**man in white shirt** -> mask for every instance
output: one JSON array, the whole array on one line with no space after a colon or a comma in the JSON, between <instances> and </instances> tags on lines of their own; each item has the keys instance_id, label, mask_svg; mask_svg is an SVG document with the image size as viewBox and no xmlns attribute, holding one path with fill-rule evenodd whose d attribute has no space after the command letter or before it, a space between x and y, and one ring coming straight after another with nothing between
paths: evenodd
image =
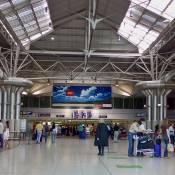
<instances>
[{"instance_id":1,"label":"man in white shirt","mask_svg":"<svg viewBox=\"0 0 175 175\"><path fill-rule=\"evenodd\" d=\"M3 148L3 135L4 127L1 119L0 122L0 147Z\"/></svg>"}]
</instances>

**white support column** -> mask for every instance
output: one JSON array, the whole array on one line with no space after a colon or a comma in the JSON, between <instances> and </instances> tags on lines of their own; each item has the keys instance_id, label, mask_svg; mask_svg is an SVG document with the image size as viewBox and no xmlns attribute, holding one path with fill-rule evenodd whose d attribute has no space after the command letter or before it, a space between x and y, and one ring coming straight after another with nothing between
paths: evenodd
<instances>
[{"instance_id":1,"label":"white support column","mask_svg":"<svg viewBox=\"0 0 175 175\"><path fill-rule=\"evenodd\" d=\"M160 105L161 103L160 110L160 122L164 121L163 120L164 108L164 94L163 92L160 96Z\"/></svg>"},{"instance_id":2,"label":"white support column","mask_svg":"<svg viewBox=\"0 0 175 175\"><path fill-rule=\"evenodd\" d=\"M24 89L22 86L21 89L20 87L17 91L16 102L16 119L18 120L20 117L21 101L21 94Z\"/></svg>"},{"instance_id":3,"label":"white support column","mask_svg":"<svg viewBox=\"0 0 175 175\"><path fill-rule=\"evenodd\" d=\"M6 86L8 87L4 87L6 88L7 96L7 100L6 107L7 105L6 114L6 119L10 119L10 114L11 110L10 106L11 96L11 87L10 86Z\"/></svg>"},{"instance_id":4,"label":"white support column","mask_svg":"<svg viewBox=\"0 0 175 175\"><path fill-rule=\"evenodd\" d=\"M152 98L151 95L148 95L148 121L151 122L151 102Z\"/></svg>"},{"instance_id":5,"label":"white support column","mask_svg":"<svg viewBox=\"0 0 175 175\"><path fill-rule=\"evenodd\" d=\"M11 94L10 92L11 97L10 108L10 118L12 121L15 117L15 87L12 87L11 90Z\"/></svg>"},{"instance_id":6,"label":"white support column","mask_svg":"<svg viewBox=\"0 0 175 175\"><path fill-rule=\"evenodd\" d=\"M157 121L157 95L155 93L153 97L154 99L154 107L153 116L153 120L154 122Z\"/></svg>"},{"instance_id":7,"label":"white support column","mask_svg":"<svg viewBox=\"0 0 175 175\"><path fill-rule=\"evenodd\" d=\"M7 116L7 91L3 85L3 92L4 96L3 101L3 120L6 120Z\"/></svg>"},{"instance_id":8,"label":"white support column","mask_svg":"<svg viewBox=\"0 0 175 175\"><path fill-rule=\"evenodd\" d=\"M167 92L165 93L163 101L164 101L164 107L163 105L164 110L163 119L166 119L167 117L167 96L171 91L172 90L167 90L169 91L165 91Z\"/></svg>"},{"instance_id":9,"label":"white support column","mask_svg":"<svg viewBox=\"0 0 175 175\"><path fill-rule=\"evenodd\" d=\"M2 119L2 90L0 86L0 119Z\"/></svg>"}]
</instances>

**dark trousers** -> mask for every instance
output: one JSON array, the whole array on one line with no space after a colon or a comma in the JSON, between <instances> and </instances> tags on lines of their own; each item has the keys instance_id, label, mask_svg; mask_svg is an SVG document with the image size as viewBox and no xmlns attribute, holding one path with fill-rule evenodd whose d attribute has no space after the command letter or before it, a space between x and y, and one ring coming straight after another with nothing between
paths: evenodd
<instances>
[{"instance_id":1,"label":"dark trousers","mask_svg":"<svg viewBox=\"0 0 175 175\"><path fill-rule=\"evenodd\" d=\"M48 132L45 132L45 144L47 142L48 136Z\"/></svg>"},{"instance_id":2,"label":"dark trousers","mask_svg":"<svg viewBox=\"0 0 175 175\"><path fill-rule=\"evenodd\" d=\"M174 135L170 135L171 144L175 145L174 144L175 140Z\"/></svg>"},{"instance_id":3,"label":"dark trousers","mask_svg":"<svg viewBox=\"0 0 175 175\"><path fill-rule=\"evenodd\" d=\"M169 141L168 138L164 137L166 138L163 138L165 144L164 153L164 157L168 157L168 149L167 149Z\"/></svg>"},{"instance_id":4,"label":"dark trousers","mask_svg":"<svg viewBox=\"0 0 175 175\"><path fill-rule=\"evenodd\" d=\"M3 148L3 134L0 134L0 147Z\"/></svg>"},{"instance_id":5,"label":"dark trousers","mask_svg":"<svg viewBox=\"0 0 175 175\"><path fill-rule=\"evenodd\" d=\"M105 154L104 153L104 146L99 145L98 148L100 156L101 155Z\"/></svg>"}]
</instances>

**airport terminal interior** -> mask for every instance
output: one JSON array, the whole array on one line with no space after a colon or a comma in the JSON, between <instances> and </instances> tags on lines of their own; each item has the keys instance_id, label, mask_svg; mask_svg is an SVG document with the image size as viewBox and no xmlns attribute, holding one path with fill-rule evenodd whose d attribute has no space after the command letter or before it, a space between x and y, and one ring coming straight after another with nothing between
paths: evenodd
<instances>
[{"instance_id":1,"label":"airport terminal interior","mask_svg":"<svg viewBox=\"0 0 175 175\"><path fill-rule=\"evenodd\" d=\"M0 175L115 175L172 175L175 171L175 36L175 0L0 0Z\"/></svg>"}]
</instances>

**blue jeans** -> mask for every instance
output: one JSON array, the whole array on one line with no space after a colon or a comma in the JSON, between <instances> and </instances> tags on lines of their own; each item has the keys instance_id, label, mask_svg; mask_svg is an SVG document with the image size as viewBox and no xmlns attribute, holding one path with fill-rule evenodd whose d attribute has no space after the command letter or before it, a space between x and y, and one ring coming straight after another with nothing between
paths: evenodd
<instances>
[{"instance_id":1,"label":"blue jeans","mask_svg":"<svg viewBox=\"0 0 175 175\"><path fill-rule=\"evenodd\" d=\"M168 157L168 149L167 149L169 141L168 138L164 137L166 138L163 138L163 140L165 144L164 153L164 157Z\"/></svg>"},{"instance_id":2,"label":"blue jeans","mask_svg":"<svg viewBox=\"0 0 175 175\"><path fill-rule=\"evenodd\" d=\"M56 132L54 131L51 132L51 137L52 143L55 143L56 137Z\"/></svg>"},{"instance_id":3,"label":"blue jeans","mask_svg":"<svg viewBox=\"0 0 175 175\"><path fill-rule=\"evenodd\" d=\"M128 134L128 156L133 156L134 148L134 139L133 138L134 134L130 132Z\"/></svg>"},{"instance_id":4,"label":"blue jeans","mask_svg":"<svg viewBox=\"0 0 175 175\"><path fill-rule=\"evenodd\" d=\"M37 131L37 139L36 143L40 143L41 138L42 134L42 131Z\"/></svg>"},{"instance_id":5,"label":"blue jeans","mask_svg":"<svg viewBox=\"0 0 175 175\"><path fill-rule=\"evenodd\" d=\"M0 147L3 148L3 134L0 134Z\"/></svg>"}]
</instances>

